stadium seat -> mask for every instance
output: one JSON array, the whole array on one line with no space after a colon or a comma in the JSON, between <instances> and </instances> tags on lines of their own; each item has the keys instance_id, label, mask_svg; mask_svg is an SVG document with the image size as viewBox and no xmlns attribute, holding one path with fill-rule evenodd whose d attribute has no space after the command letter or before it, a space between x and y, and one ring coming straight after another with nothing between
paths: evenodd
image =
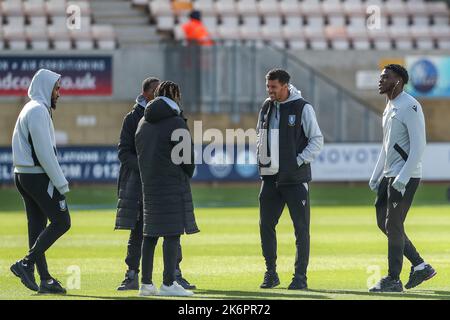
<instances>
[{"instance_id":1,"label":"stadium seat","mask_svg":"<svg viewBox=\"0 0 450 320\"><path fill-rule=\"evenodd\" d=\"M261 27L258 26L258 27L250 25L251 26L247 25L244 24L240 26L239 27L240 38L244 40L262 40Z\"/></svg>"},{"instance_id":2,"label":"stadium seat","mask_svg":"<svg viewBox=\"0 0 450 320\"><path fill-rule=\"evenodd\" d=\"M448 50L450 49L450 27L448 26L439 25L435 25L431 27L430 28L430 29L432 37L436 42L439 49L443 49Z\"/></svg>"},{"instance_id":3,"label":"stadium seat","mask_svg":"<svg viewBox=\"0 0 450 320\"><path fill-rule=\"evenodd\" d=\"M325 29L325 33L326 37L329 41L331 44L332 49L337 50L348 50L350 47L350 43L347 35L347 31L345 27L341 26L342 27L336 26L327 26Z\"/></svg>"},{"instance_id":4,"label":"stadium seat","mask_svg":"<svg viewBox=\"0 0 450 320\"><path fill-rule=\"evenodd\" d=\"M429 26L418 26L414 25L410 27L411 36L414 40L416 45L416 48L422 50L429 50L434 49L434 40L433 40Z\"/></svg>"},{"instance_id":5,"label":"stadium seat","mask_svg":"<svg viewBox=\"0 0 450 320\"><path fill-rule=\"evenodd\" d=\"M24 3L24 11L27 16L30 23L30 25L38 27L46 26L47 24L47 14L46 10L45 1L43 0L29 0L25 2Z\"/></svg>"},{"instance_id":6,"label":"stadium seat","mask_svg":"<svg viewBox=\"0 0 450 320\"><path fill-rule=\"evenodd\" d=\"M9 25L5 25L3 29L4 39L6 39L9 45L9 48L13 50L25 50L27 47L27 41L25 31L25 27L22 25L17 25L13 26Z\"/></svg>"},{"instance_id":7,"label":"stadium seat","mask_svg":"<svg viewBox=\"0 0 450 320\"><path fill-rule=\"evenodd\" d=\"M259 13L257 9L257 1L255 0L239 0L236 4L237 14L239 14L242 16L253 15L251 16L259 15ZM228 2L232 3L232 0Z\"/></svg>"},{"instance_id":8,"label":"stadium seat","mask_svg":"<svg viewBox=\"0 0 450 320\"><path fill-rule=\"evenodd\" d=\"M366 28L354 27L350 26L348 27L347 28L347 34L352 43L353 49L358 50L369 50L371 46L369 37Z\"/></svg>"},{"instance_id":9,"label":"stadium seat","mask_svg":"<svg viewBox=\"0 0 450 320\"><path fill-rule=\"evenodd\" d=\"M304 28L306 38L308 39L309 45L311 49L316 50L323 50L328 49L328 42L323 27L312 26L308 26Z\"/></svg>"},{"instance_id":10,"label":"stadium seat","mask_svg":"<svg viewBox=\"0 0 450 320\"><path fill-rule=\"evenodd\" d=\"M68 9L73 5L77 6L80 10L81 16L81 27L88 27L92 24L91 11L89 2L85 0L76 0L74 1L68 1L66 5L67 10Z\"/></svg>"},{"instance_id":11,"label":"stadium seat","mask_svg":"<svg viewBox=\"0 0 450 320\"><path fill-rule=\"evenodd\" d=\"M231 25L220 25L218 28L218 35L220 39L225 40L225 44L227 44L227 40L240 40L240 31L238 26L236 24L235 26Z\"/></svg>"},{"instance_id":12,"label":"stadium seat","mask_svg":"<svg viewBox=\"0 0 450 320\"><path fill-rule=\"evenodd\" d=\"M48 34L53 44L53 49L58 50L70 50L72 47L72 43L71 36L68 29L66 28L61 28L57 26L50 25L48 28Z\"/></svg>"},{"instance_id":13,"label":"stadium seat","mask_svg":"<svg viewBox=\"0 0 450 320\"><path fill-rule=\"evenodd\" d=\"M297 30L302 29L304 24L304 20L302 16L297 16L291 15L293 16L287 16L286 18L286 22L285 26L294 30L294 31Z\"/></svg>"},{"instance_id":14,"label":"stadium seat","mask_svg":"<svg viewBox=\"0 0 450 320\"><path fill-rule=\"evenodd\" d=\"M398 49L405 50L409 50L413 49L413 39L411 35L410 30L407 26L402 27L393 25L391 27L390 25L388 32L391 39L395 44L395 48Z\"/></svg>"},{"instance_id":15,"label":"stadium seat","mask_svg":"<svg viewBox=\"0 0 450 320\"><path fill-rule=\"evenodd\" d=\"M6 17L7 21L7 24L11 26L23 26L25 23L25 17L23 5L22 1L12 0L5 0L1 3L2 5L2 9L3 13Z\"/></svg>"},{"instance_id":16,"label":"stadium seat","mask_svg":"<svg viewBox=\"0 0 450 320\"><path fill-rule=\"evenodd\" d=\"M406 11L410 16L411 17L412 25L423 26L428 26L430 21L426 3L422 1L417 0L415 1L408 1L406 4Z\"/></svg>"},{"instance_id":17,"label":"stadium seat","mask_svg":"<svg viewBox=\"0 0 450 320\"><path fill-rule=\"evenodd\" d=\"M116 48L116 36L114 30L114 28L110 25L93 25L92 28L92 35L95 40L96 40L98 48L104 50L112 50Z\"/></svg>"},{"instance_id":18,"label":"stadium seat","mask_svg":"<svg viewBox=\"0 0 450 320\"><path fill-rule=\"evenodd\" d=\"M369 29L369 36L373 43L374 48L378 50L390 50L392 47L392 43L390 38L385 28L381 28L383 29Z\"/></svg>"},{"instance_id":19,"label":"stadium seat","mask_svg":"<svg viewBox=\"0 0 450 320\"><path fill-rule=\"evenodd\" d=\"M74 43L77 50L93 50L94 48L94 43L92 35L92 31L90 27L85 27L85 28L70 30L70 35Z\"/></svg>"},{"instance_id":20,"label":"stadium seat","mask_svg":"<svg viewBox=\"0 0 450 320\"><path fill-rule=\"evenodd\" d=\"M238 14L236 4L234 1L226 0L217 0L215 3L216 12L220 14L221 16L236 15Z\"/></svg>"},{"instance_id":21,"label":"stadium seat","mask_svg":"<svg viewBox=\"0 0 450 320\"><path fill-rule=\"evenodd\" d=\"M26 36L30 44L32 49L39 50L48 50L50 46L50 45L47 26L26 26L25 30Z\"/></svg>"},{"instance_id":22,"label":"stadium seat","mask_svg":"<svg viewBox=\"0 0 450 320\"><path fill-rule=\"evenodd\" d=\"M51 17L65 17L66 15L66 1L64 0L47 0L46 3L46 8L47 14Z\"/></svg>"},{"instance_id":23,"label":"stadium seat","mask_svg":"<svg viewBox=\"0 0 450 320\"><path fill-rule=\"evenodd\" d=\"M196 0L193 4L193 8L201 11L203 15L217 15L215 3L213 0Z\"/></svg>"},{"instance_id":24,"label":"stadium seat","mask_svg":"<svg viewBox=\"0 0 450 320\"><path fill-rule=\"evenodd\" d=\"M323 14L327 16L329 25L336 26L344 26L346 23L345 15L344 13L344 9L340 1L341 0L324 0L321 5L322 5L322 10Z\"/></svg>"},{"instance_id":25,"label":"stadium seat","mask_svg":"<svg viewBox=\"0 0 450 320\"><path fill-rule=\"evenodd\" d=\"M260 0L257 4L257 8L260 15L265 16L277 16L281 18L280 4L281 3L276 0Z\"/></svg>"},{"instance_id":26,"label":"stadium seat","mask_svg":"<svg viewBox=\"0 0 450 320\"><path fill-rule=\"evenodd\" d=\"M237 27L239 24L239 19L237 15L227 15L221 17L221 26L230 27Z\"/></svg>"},{"instance_id":27,"label":"stadium seat","mask_svg":"<svg viewBox=\"0 0 450 320\"><path fill-rule=\"evenodd\" d=\"M261 25L261 21L259 16L257 15L246 15L242 17L243 25L247 28L259 28Z\"/></svg>"},{"instance_id":28,"label":"stadium seat","mask_svg":"<svg viewBox=\"0 0 450 320\"><path fill-rule=\"evenodd\" d=\"M267 15L265 16L264 17L264 25L269 27L276 28L280 29L283 23L282 18L280 15Z\"/></svg>"},{"instance_id":29,"label":"stadium seat","mask_svg":"<svg viewBox=\"0 0 450 320\"><path fill-rule=\"evenodd\" d=\"M291 49L300 50L308 49L307 48L307 38L304 32L304 28L303 27L299 29L295 29L288 26L283 26L282 29L283 38L287 41L288 44Z\"/></svg>"},{"instance_id":30,"label":"stadium seat","mask_svg":"<svg viewBox=\"0 0 450 320\"><path fill-rule=\"evenodd\" d=\"M446 3L444 2L429 2L427 6L427 10L431 17L432 17L434 25L442 25L444 26L449 24L449 10Z\"/></svg>"},{"instance_id":31,"label":"stadium seat","mask_svg":"<svg viewBox=\"0 0 450 320\"><path fill-rule=\"evenodd\" d=\"M280 2L280 13L286 17L293 16L297 16L301 15L302 12L300 2L296 0L284 0Z\"/></svg>"}]
</instances>

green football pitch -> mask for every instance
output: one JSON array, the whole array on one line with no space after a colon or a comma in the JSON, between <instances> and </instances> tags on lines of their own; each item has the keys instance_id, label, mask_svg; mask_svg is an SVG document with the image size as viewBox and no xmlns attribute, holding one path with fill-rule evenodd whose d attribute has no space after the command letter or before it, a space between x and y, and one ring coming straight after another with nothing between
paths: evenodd
<instances>
[{"instance_id":1,"label":"green football pitch","mask_svg":"<svg viewBox=\"0 0 450 320\"><path fill-rule=\"evenodd\" d=\"M311 190L311 252L308 279L309 291L290 291L286 289L292 276L295 253L293 228L286 208L277 228L278 238L278 270L282 284L274 290L258 289L264 275L264 266L259 239L257 197L258 185L234 186L223 187L197 186L193 188L197 222L202 232L182 237L184 259L181 266L185 277L197 286L196 295L191 299L450 299L450 206L445 197L447 185L425 185L420 188L406 223L407 233L423 256L438 272L437 276L418 287L400 294L369 294L366 287L387 273L387 240L377 228L373 206L374 195L363 185L312 185ZM50 272L69 288L66 296L41 296L27 290L9 270L9 266L27 252L26 220L20 199L14 189L0 189L0 299L139 299L136 291L123 293L115 290L123 277L126 267L123 263L129 231L114 231L115 209L115 187L74 187L68 198L72 219L72 228L47 253ZM155 256L154 282L158 287L162 280L162 256L160 240ZM405 259L402 277L403 283L407 281L410 266Z\"/></svg>"}]
</instances>

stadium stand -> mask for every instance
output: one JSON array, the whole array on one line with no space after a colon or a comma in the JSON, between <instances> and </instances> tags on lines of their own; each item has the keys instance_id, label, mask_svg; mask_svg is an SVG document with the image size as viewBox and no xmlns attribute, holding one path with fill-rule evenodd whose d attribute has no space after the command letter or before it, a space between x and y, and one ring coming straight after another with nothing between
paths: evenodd
<instances>
[{"instance_id":1,"label":"stadium stand","mask_svg":"<svg viewBox=\"0 0 450 320\"><path fill-rule=\"evenodd\" d=\"M190 9L194 8L202 11L204 22L215 40L259 40L294 49L311 49L320 50L329 49L344 50L348 49L363 50L372 48L377 50L402 49L448 49L448 37L450 33L448 4L442 1L408 0L313 0L186 0L179 1L152 0L132 0L134 6L147 7L151 19L155 22L159 31L172 31L177 40L184 40L184 35L181 28Z\"/></svg>"},{"instance_id":2,"label":"stadium stand","mask_svg":"<svg viewBox=\"0 0 450 320\"><path fill-rule=\"evenodd\" d=\"M71 1L61 0L2 0L0 6L0 48L4 49L19 50L31 49L38 50L64 50L77 49L82 50L105 49L111 50L116 48L117 41L114 29L111 25L98 25L93 23L90 1L84 0ZM68 24L74 26L69 29ZM78 19L79 25L76 24Z\"/></svg>"}]
</instances>

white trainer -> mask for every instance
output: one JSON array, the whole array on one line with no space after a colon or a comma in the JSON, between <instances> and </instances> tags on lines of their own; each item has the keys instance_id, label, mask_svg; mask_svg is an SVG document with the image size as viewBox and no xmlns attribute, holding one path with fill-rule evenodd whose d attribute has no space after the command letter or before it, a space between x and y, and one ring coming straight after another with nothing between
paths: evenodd
<instances>
[{"instance_id":1,"label":"white trainer","mask_svg":"<svg viewBox=\"0 0 450 320\"><path fill-rule=\"evenodd\" d=\"M152 284L142 284L139 291L139 296L153 296L158 295L158 291L156 287Z\"/></svg>"},{"instance_id":2,"label":"white trainer","mask_svg":"<svg viewBox=\"0 0 450 320\"><path fill-rule=\"evenodd\" d=\"M175 281L174 281L172 285L171 286L167 286L163 284L161 286L158 295L163 296L191 296L195 294L191 291L185 289Z\"/></svg>"}]
</instances>

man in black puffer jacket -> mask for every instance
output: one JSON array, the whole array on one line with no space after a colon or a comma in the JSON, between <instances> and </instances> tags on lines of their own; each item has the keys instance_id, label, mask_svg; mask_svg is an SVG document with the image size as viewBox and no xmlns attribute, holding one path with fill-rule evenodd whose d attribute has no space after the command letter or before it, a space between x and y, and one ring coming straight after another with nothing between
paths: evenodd
<instances>
[{"instance_id":1,"label":"man in black puffer jacket","mask_svg":"<svg viewBox=\"0 0 450 320\"><path fill-rule=\"evenodd\" d=\"M144 239L142 249L142 282L140 292L140 296L156 295L158 292L152 281L154 251L159 237L164 237L163 251L164 261L164 268L163 283L159 291L159 295L176 296L188 296L194 293L180 286L174 275L179 244L181 235L199 232L195 221L192 197L190 186L190 179L193 175L195 167L192 140L186 122L179 106L181 96L178 85L169 81L163 81L156 90L154 100L150 102L145 111L144 119L140 121L136 135L136 147L143 188L144 212Z\"/></svg>"},{"instance_id":2,"label":"man in black puffer jacket","mask_svg":"<svg viewBox=\"0 0 450 320\"><path fill-rule=\"evenodd\" d=\"M117 290L136 290L140 287L138 278L141 255L141 249L143 238L143 215L142 188L136 153L135 140L135 135L139 121L143 117L146 106L149 101L153 100L155 89L161 83L159 79L150 77L144 80L142 86L142 93L137 97L136 102L132 110L125 116L120 136L120 141L118 147L118 155L120 162L120 169L118 183L118 202L115 229L131 230L127 250L127 255L125 261L128 267L125 278ZM181 251L181 247L179 247L179 252L178 263L176 272L177 280L181 284L189 289L195 288L187 282L182 276L179 266L182 258Z\"/></svg>"}]
</instances>

